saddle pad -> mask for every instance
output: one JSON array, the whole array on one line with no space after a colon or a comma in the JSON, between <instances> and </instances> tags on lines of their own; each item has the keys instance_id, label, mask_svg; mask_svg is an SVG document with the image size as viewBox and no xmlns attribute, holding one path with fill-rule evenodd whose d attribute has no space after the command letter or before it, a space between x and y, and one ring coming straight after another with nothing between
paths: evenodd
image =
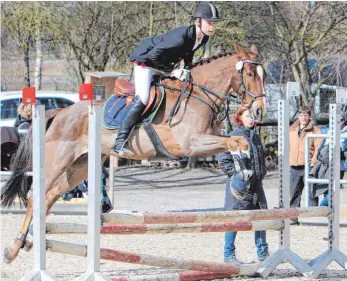
<instances>
[{"instance_id":1,"label":"saddle pad","mask_svg":"<svg viewBox=\"0 0 347 281\"><path fill-rule=\"evenodd\" d=\"M102 120L103 126L107 129L119 129L125 116L126 116L132 105L126 108L126 97L119 97L113 94L105 103L102 112ZM164 94L163 94L159 104L155 110L155 111L149 113L142 116L142 120L135 126L140 127L145 119L151 122L155 116L157 112L160 107L164 97Z\"/></svg>"}]
</instances>

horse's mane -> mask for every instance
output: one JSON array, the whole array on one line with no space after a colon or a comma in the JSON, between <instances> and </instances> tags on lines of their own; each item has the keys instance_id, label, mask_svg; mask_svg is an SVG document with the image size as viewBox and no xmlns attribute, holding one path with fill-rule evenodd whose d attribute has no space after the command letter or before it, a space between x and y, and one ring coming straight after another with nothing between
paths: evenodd
<instances>
[{"instance_id":1,"label":"horse's mane","mask_svg":"<svg viewBox=\"0 0 347 281\"><path fill-rule=\"evenodd\" d=\"M196 62L189 67L189 71L190 70L198 66L203 65L212 61L214 61L223 57L230 56L235 54L235 52L225 52L213 56L209 58L201 59L200 61Z\"/></svg>"}]
</instances>

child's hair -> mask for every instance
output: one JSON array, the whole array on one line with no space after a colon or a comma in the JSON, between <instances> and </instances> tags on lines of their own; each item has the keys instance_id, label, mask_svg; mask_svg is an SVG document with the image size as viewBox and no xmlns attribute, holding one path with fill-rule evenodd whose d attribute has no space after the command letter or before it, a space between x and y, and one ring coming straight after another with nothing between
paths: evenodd
<instances>
[{"instance_id":1,"label":"child's hair","mask_svg":"<svg viewBox=\"0 0 347 281\"><path fill-rule=\"evenodd\" d=\"M241 117L244 111L245 112L248 108L246 107L240 107L235 113L233 119L235 123L235 125L243 125L243 123L241 119Z\"/></svg>"}]
</instances>

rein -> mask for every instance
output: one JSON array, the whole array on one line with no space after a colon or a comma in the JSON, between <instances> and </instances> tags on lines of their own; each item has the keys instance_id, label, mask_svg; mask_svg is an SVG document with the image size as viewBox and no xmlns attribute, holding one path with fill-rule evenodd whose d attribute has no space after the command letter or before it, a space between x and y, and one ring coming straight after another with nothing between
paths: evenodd
<instances>
[{"instance_id":1,"label":"rein","mask_svg":"<svg viewBox=\"0 0 347 281\"><path fill-rule=\"evenodd\" d=\"M189 77L187 76L181 89L174 87L165 85L161 83L157 83L154 85L159 86L172 91L180 92L179 96L176 101L166 121L171 125L171 122L173 118L177 113L180 107L180 105L184 96L189 97L187 98L192 98L207 106L212 110L213 114L213 120L217 119L217 122L220 123L227 117L229 111L229 107L230 101L241 102L241 100L235 96L231 94L224 95L193 81L188 81ZM211 98L209 94L211 94L221 99L225 100L225 116L221 119L217 118L221 107L217 105ZM198 96L192 94L193 87L191 87L191 91L187 92L188 87L189 87L188 83L199 88L206 96L212 103L212 105L204 100L204 99Z\"/></svg>"}]
</instances>

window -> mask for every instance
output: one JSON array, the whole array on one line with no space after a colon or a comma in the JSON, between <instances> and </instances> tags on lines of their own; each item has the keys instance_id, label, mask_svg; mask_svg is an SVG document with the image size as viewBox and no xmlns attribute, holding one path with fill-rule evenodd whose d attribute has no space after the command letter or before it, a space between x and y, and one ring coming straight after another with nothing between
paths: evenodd
<instances>
[{"instance_id":1,"label":"window","mask_svg":"<svg viewBox=\"0 0 347 281\"><path fill-rule=\"evenodd\" d=\"M20 101L20 98L14 98L12 99L6 100L2 100L1 103L1 119L13 119L17 118L18 112L17 114L17 109L19 105ZM40 104L45 105L45 109L46 111L51 109L58 108L64 108L74 104L74 102L66 99L65 98L47 97L43 97L41 98L37 98L37 104Z\"/></svg>"},{"instance_id":2,"label":"window","mask_svg":"<svg viewBox=\"0 0 347 281\"><path fill-rule=\"evenodd\" d=\"M46 111L51 109L60 108L65 108L75 103L71 101L63 98L59 98L51 97L50 98L46 97L48 98L38 98L38 100L37 104L40 104L45 105L45 109Z\"/></svg>"},{"instance_id":3,"label":"window","mask_svg":"<svg viewBox=\"0 0 347 281\"><path fill-rule=\"evenodd\" d=\"M17 117L17 109L19 105L19 99L12 99L10 100L5 100L1 101L1 119L12 119Z\"/></svg>"},{"instance_id":4,"label":"window","mask_svg":"<svg viewBox=\"0 0 347 281\"><path fill-rule=\"evenodd\" d=\"M65 108L69 106L74 104L75 103L71 101L63 98L55 98L56 103L58 108Z\"/></svg>"}]
</instances>

